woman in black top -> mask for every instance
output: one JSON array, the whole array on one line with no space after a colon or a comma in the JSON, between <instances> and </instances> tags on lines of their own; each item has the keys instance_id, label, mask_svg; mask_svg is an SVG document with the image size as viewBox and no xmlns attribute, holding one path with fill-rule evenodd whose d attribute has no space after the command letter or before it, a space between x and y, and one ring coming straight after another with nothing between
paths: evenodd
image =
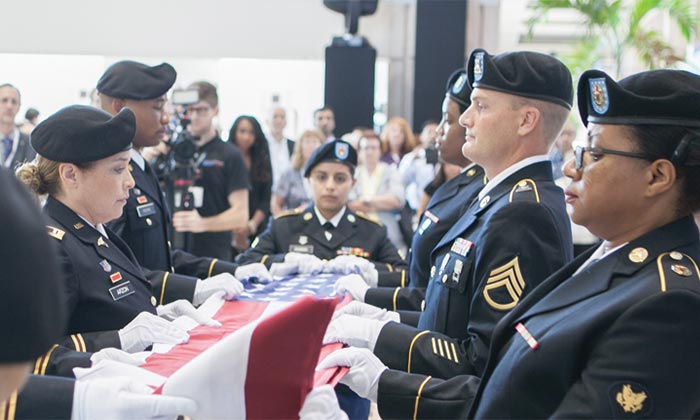
<instances>
[{"instance_id":1,"label":"woman in black top","mask_svg":"<svg viewBox=\"0 0 700 420\"><path fill-rule=\"evenodd\" d=\"M234 254L247 249L255 236L265 228L270 214L270 208L272 184L272 171L268 144L258 121L253 116L241 115L234 121L229 133L229 142L238 146L242 154L250 178L249 209L249 220L245 228L234 231Z\"/></svg>"}]
</instances>

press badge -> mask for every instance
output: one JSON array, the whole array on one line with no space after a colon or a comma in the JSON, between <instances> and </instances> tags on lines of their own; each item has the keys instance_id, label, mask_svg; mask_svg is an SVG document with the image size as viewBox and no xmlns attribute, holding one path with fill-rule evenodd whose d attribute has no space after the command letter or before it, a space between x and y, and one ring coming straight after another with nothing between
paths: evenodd
<instances>
[{"instance_id":1,"label":"press badge","mask_svg":"<svg viewBox=\"0 0 700 420\"><path fill-rule=\"evenodd\" d=\"M147 203L149 204L140 205L136 207L137 214L139 218L150 216L156 213L155 207L155 203Z\"/></svg>"},{"instance_id":2,"label":"press badge","mask_svg":"<svg viewBox=\"0 0 700 420\"><path fill-rule=\"evenodd\" d=\"M135 291L129 281L126 282L108 289L114 301L117 301L125 297L135 293Z\"/></svg>"}]
</instances>

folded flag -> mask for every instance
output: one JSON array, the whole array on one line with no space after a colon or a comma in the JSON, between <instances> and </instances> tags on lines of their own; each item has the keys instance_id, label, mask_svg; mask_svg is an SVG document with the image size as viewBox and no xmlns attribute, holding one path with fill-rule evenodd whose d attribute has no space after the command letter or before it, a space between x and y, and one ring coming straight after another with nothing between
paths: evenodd
<instances>
[{"instance_id":1,"label":"folded flag","mask_svg":"<svg viewBox=\"0 0 700 420\"><path fill-rule=\"evenodd\" d=\"M190 332L190 342L173 348L170 352L151 356L142 367L168 378L160 390L164 395L176 395L194 399L198 404L198 412L195 418L247 418L251 419L296 418L306 395L313 388L315 371L319 357L322 339L338 300L305 297L293 303L227 302L213 316L224 325L220 328L200 326Z\"/></svg>"}]
</instances>

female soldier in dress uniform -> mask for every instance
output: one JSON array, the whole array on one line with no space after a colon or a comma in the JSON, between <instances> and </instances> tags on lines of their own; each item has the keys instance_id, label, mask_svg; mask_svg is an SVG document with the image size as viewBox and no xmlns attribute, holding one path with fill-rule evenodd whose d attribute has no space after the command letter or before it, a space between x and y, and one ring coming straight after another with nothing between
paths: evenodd
<instances>
[{"instance_id":1,"label":"female soldier in dress uniform","mask_svg":"<svg viewBox=\"0 0 700 420\"><path fill-rule=\"evenodd\" d=\"M37 126L31 137L32 145L39 154L36 160L21 167L17 175L38 194L49 194L43 211L49 219L48 233L58 246L63 294L60 298L68 314L67 338L61 343L80 351L94 351L106 347L117 347L129 351L140 351L155 342L176 343L186 341L188 337L184 331L156 315L173 316L184 311L196 318L196 313L190 304L182 300L162 307L156 312L156 300L140 266L126 244L103 224L120 216L134 182L128 169L131 144L135 131L135 118L132 110L124 109L114 117L97 109L81 106L70 106L59 111Z\"/></svg>"},{"instance_id":2,"label":"female soldier in dress uniform","mask_svg":"<svg viewBox=\"0 0 700 420\"><path fill-rule=\"evenodd\" d=\"M367 351L351 349L328 363L352 366L346 382L361 395L373 394L383 418L697 418L700 413L700 274L697 263L700 258L700 243L691 212L700 209L700 77L685 71L659 70L636 74L617 82L600 70L589 70L582 75L578 85L579 112L588 129L587 143L574 146L575 157L564 166L564 174L573 180L565 192L572 221L585 226L604 241L548 278L499 322L494 332L486 367L481 379L466 375L445 379L388 370ZM437 354L453 348L454 340L436 338ZM351 381L360 371L371 379L364 388Z\"/></svg>"},{"instance_id":3,"label":"female soldier in dress uniform","mask_svg":"<svg viewBox=\"0 0 700 420\"><path fill-rule=\"evenodd\" d=\"M195 403L184 398L150 395L150 389L125 379L103 379L83 382L57 377L26 375L34 363L32 359L47 351L62 332L65 320L63 308L56 295L61 293L60 283L55 274L58 269L55 252L42 224L36 222L42 219L34 201L11 174L0 168L0 187L4 198L0 203L0 217L7 222L0 225L0 237L13 246L5 246L0 254L0 264L4 270L0 298L0 319L3 323L0 341L0 419L47 418L64 418L83 419L108 417L115 419L148 418L191 413ZM41 258L41 264L36 263L36 257Z\"/></svg>"}]
</instances>

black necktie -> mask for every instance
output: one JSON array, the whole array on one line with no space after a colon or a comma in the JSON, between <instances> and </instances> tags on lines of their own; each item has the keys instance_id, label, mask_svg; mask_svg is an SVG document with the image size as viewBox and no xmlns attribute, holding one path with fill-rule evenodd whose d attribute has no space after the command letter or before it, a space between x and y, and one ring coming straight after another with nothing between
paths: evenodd
<instances>
[{"instance_id":1,"label":"black necktie","mask_svg":"<svg viewBox=\"0 0 700 420\"><path fill-rule=\"evenodd\" d=\"M335 227L332 223L327 221L327 222L324 223L323 226L326 230L331 231L335 229Z\"/></svg>"}]
</instances>

